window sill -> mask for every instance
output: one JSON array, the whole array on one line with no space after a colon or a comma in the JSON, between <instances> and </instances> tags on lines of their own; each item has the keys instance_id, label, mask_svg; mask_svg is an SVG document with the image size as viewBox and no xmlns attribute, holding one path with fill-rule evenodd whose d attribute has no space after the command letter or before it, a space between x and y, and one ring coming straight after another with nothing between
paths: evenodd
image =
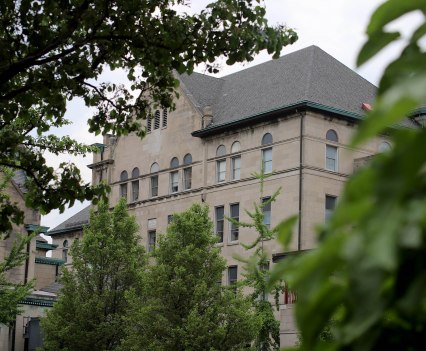
<instances>
[{"instance_id":1,"label":"window sill","mask_svg":"<svg viewBox=\"0 0 426 351\"><path fill-rule=\"evenodd\" d=\"M235 241L231 241L227 243L227 246L230 246L239 245L239 240Z\"/></svg>"}]
</instances>

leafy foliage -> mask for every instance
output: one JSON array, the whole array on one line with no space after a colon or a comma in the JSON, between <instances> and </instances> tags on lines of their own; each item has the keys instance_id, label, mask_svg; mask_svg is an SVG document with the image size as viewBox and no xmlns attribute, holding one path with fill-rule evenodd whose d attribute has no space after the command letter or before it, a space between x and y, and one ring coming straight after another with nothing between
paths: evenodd
<instances>
[{"instance_id":1,"label":"leafy foliage","mask_svg":"<svg viewBox=\"0 0 426 351\"><path fill-rule=\"evenodd\" d=\"M108 204L103 202L99 204L96 214L92 209L89 226L85 228L83 238L73 243L71 250L73 261L73 269L64 269L61 281L63 285L58 301L42 320L42 327L44 334L44 350L110 350L117 349L123 337L125 325L124 318L128 310L128 304L124 294L130 291L140 294L142 290L142 277L146 264L145 250L138 243L138 227L134 218L129 216L125 201L121 200L111 213L108 209Z\"/></svg>"},{"instance_id":2,"label":"leafy foliage","mask_svg":"<svg viewBox=\"0 0 426 351\"><path fill-rule=\"evenodd\" d=\"M8 253L0 264L0 323L7 324L15 320L16 316L19 312L18 302L26 297L33 286L32 282L14 284L9 281L8 272L12 269L21 265L27 257L25 250L27 245L33 237L28 235L18 235L11 247ZM13 176L13 172L9 169L5 167L0 167L0 213L5 216L12 215L12 222L20 222L23 215L23 211L13 212L15 204L11 203L10 197L7 192L7 187L9 186ZM11 239L9 234L12 229L12 224L8 221L0 222L0 240Z\"/></svg>"},{"instance_id":3,"label":"leafy foliage","mask_svg":"<svg viewBox=\"0 0 426 351\"><path fill-rule=\"evenodd\" d=\"M93 187L88 184L83 184L79 170L72 164L62 163L57 171L47 165L43 153L48 150L57 154L70 153L79 156L95 149L65 137L60 138L47 134L51 128L61 127L69 123L64 117L67 99L82 98L86 106L95 108L96 112L89 121L90 131L96 133L112 133L118 135L134 132L142 138L146 132L141 122L156 107L174 108L172 102L178 83L172 72L191 73L196 65L206 62L212 63L219 56L226 56L228 64L252 60L254 55L265 49L276 58L283 47L297 40L296 32L284 26L270 27L265 18L265 9L260 4L260 0L216 0L200 13L193 15L176 13L175 5L186 4L186 0L166 0L136 1L120 0L20 1L6 0L0 2L0 135L0 165L24 170L28 174L26 204L43 212L58 208L63 211L66 205L87 199L98 199L108 189L103 185ZM131 83L130 89L117 84L95 81L105 68L124 68ZM5 210L1 216L2 222L19 219ZM19 208L13 207L14 213L19 213Z\"/></svg>"},{"instance_id":4,"label":"leafy foliage","mask_svg":"<svg viewBox=\"0 0 426 351\"><path fill-rule=\"evenodd\" d=\"M375 156L368 165L353 176L348 183L333 216L321 231L319 248L301 256L281 263L273 273L272 281L284 277L298 293L296 316L302 335L301 350L417 350L423 345L426 326L426 180L425 172L426 158L426 132L424 128L392 129L393 150ZM353 145L357 145L370 137L387 129L419 108L426 100L426 75L424 55L419 45L419 39L424 38L426 22L422 22L408 42L400 57L387 67L381 80L377 99L372 111L355 136ZM425 12L425 2L388 0L375 11L367 28L368 40L360 53L358 62L363 63L392 41L399 37L399 33L386 33L386 24L414 10ZM331 318L336 320L331 329L334 342L323 343L319 336Z\"/></svg>"},{"instance_id":5,"label":"leafy foliage","mask_svg":"<svg viewBox=\"0 0 426 351\"><path fill-rule=\"evenodd\" d=\"M277 232L277 228L270 229L264 222L264 214L263 209L273 203L280 194L281 189L278 189L270 198L265 201L263 199L264 180L268 177L263 170L259 173L252 174L260 181L260 199L259 204L254 203L254 210L251 211L245 210L252 221L248 222L237 221L231 218L226 218L232 223L241 227L254 228L258 234L253 242L247 245L241 244L246 250L256 249L249 259L238 257L239 260L246 263L246 270L245 279L242 284L250 288L251 292L250 297L253 306L261 322L260 327L256 336L254 343L255 350L263 351L278 350L280 343L280 322L275 318L272 304L268 301L268 297L267 293L268 289L269 271L269 258L265 252L263 244L265 240L275 239ZM285 287L283 283L278 281L269 290L273 291L275 299L275 304L278 311L278 300L279 294L283 292ZM289 220L294 224L295 218Z\"/></svg>"},{"instance_id":6,"label":"leafy foliage","mask_svg":"<svg viewBox=\"0 0 426 351\"><path fill-rule=\"evenodd\" d=\"M247 349L246 345L251 343L255 336L259 321L251 307L250 301L239 291L222 287L220 282L226 266L219 249L215 246L216 240L212 233L212 223L209 219L207 206L194 204L190 209L179 214L174 214L172 223L168 227L167 233L160 237L158 246L153 253L154 262L150 265L145 278L146 284L145 294L138 296L135 292L128 295L131 302L131 314L126 324L128 336L123 346L123 350L177 351L218 350L229 351Z\"/></svg>"},{"instance_id":7,"label":"leafy foliage","mask_svg":"<svg viewBox=\"0 0 426 351\"><path fill-rule=\"evenodd\" d=\"M0 264L0 323L7 325L15 320L20 311L18 304L18 302L24 299L29 293L33 287L33 282L11 283L8 278L7 273L12 269L21 265L27 257L25 250L26 247L33 237L28 235L18 235L16 239L13 243L10 251L8 254ZM2 240L4 236L0 236L0 240Z\"/></svg>"}]
</instances>

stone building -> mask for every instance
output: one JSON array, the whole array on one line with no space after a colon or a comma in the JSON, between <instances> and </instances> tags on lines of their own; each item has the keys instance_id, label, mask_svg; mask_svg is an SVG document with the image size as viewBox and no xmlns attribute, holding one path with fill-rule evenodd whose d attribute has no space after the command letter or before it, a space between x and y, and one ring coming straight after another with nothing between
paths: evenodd
<instances>
[{"instance_id":1,"label":"stone building","mask_svg":"<svg viewBox=\"0 0 426 351\"><path fill-rule=\"evenodd\" d=\"M32 350L41 345L41 336L39 326L39 317L43 316L46 309L51 307L57 295L57 278L59 271L59 267L64 261L47 257L47 252L57 247L50 244L38 234L30 242L25 249L28 256L23 264L7 272L8 280L15 283L34 281L34 288L30 295L18 303L21 311L12 325L6 325L0 324L0 350L11 351L23 351ZM39 212L26 207L24 198L25 198L26 189L24 185L26 176L23 171L17 170L6 191L12 203L16 203L24 212L24 224L19 226L14 225L12 230L6 239L0 240L0 263L9 254L14 242L19 234L24 235L30 235L34 233L45 233L49 228L40 226L40 216Z\"/></svg>"},{"instance_id":2,"label":"stone building","mask_svg":"<svg viewBox=\"0 0 426 351\"><path fill-rule=\"evenodd\" d=\"M391 146L385 135L373 139L356 149L350 147L351 138L359 122L373 103L376 87L316 46L311 46L277 59L219 78L198 74L176 76L180 80L179 94L174 111L158 111L146 122L147 134L143 140L132 134L120 137L106 136L100 152L89 166L93 172L92 183L106 181L111 187L110 202L112 206L122 197L127 199L129 209L139 222L141 239L148 251L153 250L159 233L164 232L174 213L187 209L194 201L208 204L221 251L229 266L223 277L223 284L231 284L241 277L242 266L234 257L248 254L239 244L252 241L256 235L251 229L235 227L226 220L226 216L245 221L249 219L244 209L253 209L253 203L267 199L279 188L283 189L276 202L264 210L266 223L272 227L291 215L298 214L299 222L294 231L290 252L286 252L274 241L263 242L271 258L271 264L293 252L315 248L316 242L315 225L323 223L332 211L345 183L359 161ZM291 311L292 296L286 295L281 299L282 346L293 344L296 338ZM64 223L51 233L53 242L64 250L64 241L70 244L67 233L78 236L74 230L78 225ZM252 175L263 168L268 175L262 196L259 191L259 181ZM408 118L400 128L413 128L417 123ZM86 208L78 216L88 219Z\"/></svg>"}]
</instances>

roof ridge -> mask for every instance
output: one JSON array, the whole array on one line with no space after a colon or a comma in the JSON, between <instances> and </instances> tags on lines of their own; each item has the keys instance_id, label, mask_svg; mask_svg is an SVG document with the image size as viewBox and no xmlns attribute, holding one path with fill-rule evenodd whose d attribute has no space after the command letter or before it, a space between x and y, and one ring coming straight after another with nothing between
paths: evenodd
<instances>
[{"instance_id":1,"label":"roof ridge","mask_svg":"<svg viewBox=\"0 0 426 351\"><path fill-rule=\"evenodd\" d=\"M314 63L314 55L316 51L316 49L320 49L317 46L313 45L308 48L311 49L310 61L309 66L309 70L307 76L307 80L304 95L304 97L307 101L309 98L309 92L312 84L311 83L312 74L314 67L313 69Z\"/></svg>"},{"instance_id":2,"label":"roof ridge","mask_svg":"<svg viewBox=\"0 0 426 351\"><path fill-rule=\"evenodd\" d=\"M278 58L274 59L270 59L266 61L258 63L254 65L229 74L221 77L225 79L232 76L247 72L248 70L255 69L259 66L262 65L267 64L271 64L276 61L278 61L293 55L299 54L304 51L316 47L314 48L319 48L318 46L314 45L310 45L301 49L290 52L283 55Z\"/></svg>"}]
</instances>

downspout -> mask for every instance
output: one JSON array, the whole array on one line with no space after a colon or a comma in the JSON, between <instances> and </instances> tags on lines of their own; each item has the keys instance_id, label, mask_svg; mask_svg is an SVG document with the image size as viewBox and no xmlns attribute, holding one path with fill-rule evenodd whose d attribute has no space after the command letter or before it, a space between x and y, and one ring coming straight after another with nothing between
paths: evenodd
<instances>
[{"instance_id":1,"label":"downspout","mask_svg":"<svg viewBox=\"0 0 426 351\"><path fill-rule=\"evenodd\" d=\"M304 117L306 113L302 113L296 110L300 117L300 129L299 152L299 195L298 214L299 218L298 223L298 242L297 249L299 252L302 248L301 246L302 226L302 213L303 191L303 145L304 123Z\"/></svg>"},{"instance_id":2,"label":"downspout","mask_svg":"<svg viewBox=\"0 0 426 351\"><path fill-rule=\"evenodd\" d=\"M26 246L26 255L25 266L24 281L25 285L28 281L29 268L30 252L30 247L31 241L29 241ZM32 235L32 233L30 232L28 232L28 236Z\"/></svg>"}]
</instances>

